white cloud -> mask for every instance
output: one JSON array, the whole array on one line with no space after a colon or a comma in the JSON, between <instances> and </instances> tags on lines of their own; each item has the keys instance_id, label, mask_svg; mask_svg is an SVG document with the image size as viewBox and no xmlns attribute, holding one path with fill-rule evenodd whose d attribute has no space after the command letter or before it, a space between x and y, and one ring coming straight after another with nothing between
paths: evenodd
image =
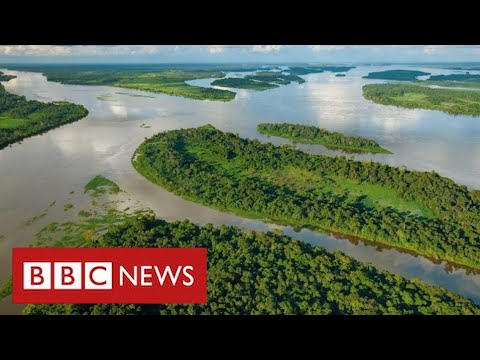
<instances>
[{"instance_id":1,"label":"white cloud","mask_svg":"<svg viewBox=\"0 0 480 360\"><path fill-rule=\"evenodd\" d=\"M13 56L45 56L49 57L64 56L104 56L127 55L151 55L163 50L170 50L169 47L164 47L152 45L137 45L131 46L127 45L111 46L98 46L94 45L78 46L37 45L10 45L8 46L0 46L0 55Z\"/></svg>"},{"instance_id":2,"label":"white cloud","mask_svg":"<svg viewBox=\"0 0 480 360\"><path fill-rule=\"evenodd\" d=\"M218 54L224 52L226 47L225 45L209 45L208 48L209 53L212 54Z\"/></svg>"},{"instance_id":3,"label":"white cloud","mask_svg":"<svg viewBox=\"0 0 480 360\"><path fill-rule=\"evenodd\" d=\"M423 50L424 54L429 55L434 55L447 46L443 45L426 45L428 46L424 46Z\"/></svg>"},{"instance_id":4,"label":"white cloud","mask_svg":"<svg viewBox=\"0 0 480 360\"><path fill-rule=\"evenodd\" d=\"M253 45L251 49L252 52L277 52L284 46L282 45Z\"/></svg>"},{"instance_id":5,"label":"white cloud","mask_svg":"<svg viewBox=\"0 0 480 360\"><path fill-rule=\"evenodd\" d=\"M335 51L342 50L346 47L342 45L310 45L309 47L312 51L316 52L325 51Z\"/></svg>"}]
</instances>

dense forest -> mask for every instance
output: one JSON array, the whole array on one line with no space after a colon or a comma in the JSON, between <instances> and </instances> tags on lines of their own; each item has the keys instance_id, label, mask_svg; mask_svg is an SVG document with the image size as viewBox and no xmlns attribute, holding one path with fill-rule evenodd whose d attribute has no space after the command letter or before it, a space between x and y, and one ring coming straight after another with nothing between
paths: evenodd
<instances>
[{"instance_id":1,"label":"dense forest","mask_svg":"<svg viewBox=\"0 0 480 360\"><path fill-rule=\"evenodd\" d=\"M370 84L363 86L363 95L365 98L384 105L391 105L408 108L417 108L439 110L449 113L454 114L472 115L476 116L480 115L480 92L473 90L458 90L431 88L425 86L409 84Z\"/></svg>"},{"instance_id":2,"label":"dense forest","mask_svg":"<svg viewBox=\"0 0 480 360\"><path fill-rule=\"evenodd\" d=\"M304 79L296 75L292 75L284 74L280 72L274 72L268 71L270 72L258 72L254 74L245 76L245 78L257 81L271 83L281 85L287 85L292 82L304 83L305 81Z\"/></svg>"},{"instance_id":3,"label":"dense forest","mask_svg":"<svg viewBox=\"0 0 480 360\"><path fill-rule=\"evenodd\" d=\"M215 227L211 225L200 227L187 221L169 223L149 215L128 220L124 224L111 227L107 233L93 244L97 247L206 247L208 251L208 302L204 305L106 305L28 305L23 313L32 315L49 314L213 314L221 315L246 314L480 314L480 308L470 301L452 292L414 280L410 281L398 275L378 271L372 266L363 264L338 252L330 254L324 250L273 232L266 233L242 230L236 227Z\"/></svg>"},{"instance_id":4,"label":"dense forest","mask_svg":"<svg viewBox=\"0 0 480 360\"><path fill-rule=\"evenodd\" d=\"M357 136L349 136L337 132L333 132L313 126L284 123L262 123L257 125L257 129L260 133L268 135L277 136L293 140L302 143L308 143L321 144L329 148L338 149L344 149L349 151L360 152L383 153L391 154L391 152L381 147L378 143L373 140Z\"/></svg>"},{"instance_id":5,"label":"dense forest","mask_svg":"<svg viewBox=\"0 0 480 360\"><path fill-rule=\"evenodd\" d=\"M333 66L326 66L304 67L289 67L288 72L292 75L306 75L316 73L320 73L325 71L334 72L343 72L350 71L348 70L355 68L352 66L335 66L331 65Z\"/></svg>"},{"instance_id":6,"label":"dense forest","mask_svg":"<svg viewBox=\"0 0 480 360\"><path fill-rule=\"evenodd\" d=\"M160 68L159 70L154 71L147 66L145 69L136 67L126 68L119 67L103 68L99 66L91 68L86 67L64 66L53 67L46 66L42 67L32 67L38 71L42 71L49 81L59 82L65 84L94 85L102 85L136 89L150 92L163 93L174 96L178 96L200 100L206 100L229 101L235 99L235 92L224 90L190 85L185 82L187 81L206 78L221 78L225 76L224 72L215 68L210 70L194 69L187 68L183 70L179 69Z\"/></svg>"},{"instance_id":7,"label":"dense forest","mask_svg":"<svg viewBox=\"0 0 480 360\"><path fill-rule=\"evenodd\" d=\"M158 134L145 141L137 150L132 159L134 167L148 179L185 198L223 210L232 211L242 216L267 219L304 227L320 228L358 237L409 250L426 256L480 269L480 190L471 190L433 172L410 171L378 163L348 160L343 156L332 157L307 154L287 146L277 147L270 143L264 145L257 140L242 139L237 135L222 132L209 125L200 128L177 130Z\"/></svg>"},{"instance_id":8,"label":"dense forest","mask_svg":"<svg viewBox=\"0 0 480 360\"><path fill-rule=\"evenodd\" d=\"M468 74L460 74L440 75L433 75L431 76L426 80L437 81L480 81L480 75L466 73Z\"/></svg>"},{"instance_id":9,"label":"dense forest","mask_svg":"<svg viewBox=\"0 0 480 360\"><path fill-rule=\"evenodd\" d=\"M213 86L218 86L234 88L247 89L260 91L272 89L278 87L278 85L269 83L268 82L258 81L252 79L231 77L232 78L226 78L214 80L211 84Z\"/></svg>"},{"instance_id":10,"label":"dense forest","mask_svg":"<svg viewBox=\"0 0 480 360\"><path fill-rule=\"evenodd\" d=\"M367 75L362 78L371 79L396 80L397 81L418 81L417 77L420 76L430 75L430 73L425 72L421 71L407 70L388 70L384 71L376 72L371 72Z\"/></svg>"},{"instance_id":11,"label":"dense forest","mask_svg":"<svg viewBox=\"0 0 480 360\"><path fill-rule=\"evenodd\" d=\"M8 75L3 73L3 72L0 71L0 82L4 81L8 81L15 78L17 77L13 75Z\"/></svg>"},{"instance_id":12,"label":"dense forest","mask_svg":"<svg viewBox=\"0 0 480 360\"><path fill-rule=\"evenodd\" d=\"M88 112L83 106L65 102L59 102L45 103L33 100L29 101L23 96L14 95L6 91L4 87L0 83L0 150L11 144L27 137L45 132L51 129L80 119L87 116Z\"/></svg>"},{"instance_id":13,"label":"dense forest","mask_svg":"<svg viewBox=\"0 0 480 360\"><path fill-rule=\"evenodd\" d=\"M267 90L278 87L280 85L288 85L293 81L304 84L305 80L299 76L284 74L280 72L266 71L262 71L251 75L247 75L242 78L227 78L214 80L210 85L256 90Z\"/></svg>"},{"instance_id":14,"label":"dense forest","mask_svg":"<svg viewBox=\"0 0 480 360\"><path fill-rule=\"evenodd\" d=\"M469 74L468 72L465 74L461 74L441 75L431 76L421 84L428 85L436 85L444 87L458 87L473 88L480 89L480 75L476 74Z\"/></svg>"}]
</instances>

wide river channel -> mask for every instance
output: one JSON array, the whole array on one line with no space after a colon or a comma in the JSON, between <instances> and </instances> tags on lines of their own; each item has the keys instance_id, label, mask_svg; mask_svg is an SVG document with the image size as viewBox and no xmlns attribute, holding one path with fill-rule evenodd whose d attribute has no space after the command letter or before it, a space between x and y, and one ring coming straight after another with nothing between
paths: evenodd
<instances>
[{"instance_id":1,"label":"wide river channel","mask_svg":"<svg viewBox=\"0 0 480 360\"><path fill-rule=\"evenodd\" d=\"M101 174L113 180L135 200L154 210L158 217L168 220L188 219L199 224L234 225L249 229L265 230L280 228L288 235L325 248L330 251L340 251L361 261L370 263L379 269L386 270L447 288L480 303L480 275L411 254L306 230L296 231L292 228L239 217L184 200L151 183L135 171L131 164L132 153L144 139L160 131L211 124L221 130L237 133L241 136L279 144L290 142L257 134L256 125L261 122L289 122L310 124L340 132L370 137L395 154L355 155L356 159L366 159L423 171L434 171L470 187L480 189L480 117L456 116L437 111L405 109L375 104L362 98L362 85L382 81L362 79L368 72L409 67L402 66L361 66L347 72L344 78L329 72L308 75L304 84L293 84L262 92L238 90L236 100L227 103L195 100L110 87L67 85L50 82L40 73L0 70L18 77L3 84L8 91L40 101L65 100L85 106L89 111L88 117L15 144L0 151L0 282L11 273L11 248L33 244L38 226L24 226L26 220L41 213L53 201L70 201L69 192L81 193L85 184L96 175ZM301 149L311 153L336 155L342 152L329 150L320 145L301 145ZM20 313L23 306L13 306L9 297L0 302L0 313ZM442 69L415 67L415 69L438 74L453 73ZM69 215L63 211L56 211L55 221L64 222ZM209 87L210 80L204 79L190 82Z\"/></svg>"}]
</instances>

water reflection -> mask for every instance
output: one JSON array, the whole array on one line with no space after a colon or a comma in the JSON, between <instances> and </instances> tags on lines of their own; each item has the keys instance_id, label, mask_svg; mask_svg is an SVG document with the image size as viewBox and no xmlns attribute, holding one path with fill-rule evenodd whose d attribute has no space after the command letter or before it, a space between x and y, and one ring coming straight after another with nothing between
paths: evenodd
<instances>
[{"instance_id":1,"label":"water reflection","mask_svg":"<svg viewBox=\"0 0 480 360\"><path fill-rule=\"evenodd\" d=\"M3 84L9 91L42 101L66 100L85 105L89 110L89 116L82 120L29 139L0 151L0 233L6 237L0 244L0 282L11 270L10 248L30 244L38 227L20 226L23 221L42 212L53 201L67 201L69 191L83 191L84 184L97 174L103 174L116 182L136 199L154 210L159 217L169 220L188 219L200 224L206 223L235 225L250 229L266 230L280 228L288 235L315 245L320 245L331 251L341 251L359 260L372 263L378 268L446 287L480 302L480 277L460 269L445 271L446 264L435 264L427 259L406 254L393 249L384 249L379 252L375 247L305 230L296 233L292 228L245 219L186 201L147 181L132 168L130 159L135 149L144 139L160 131L211 124L222 130L238 133L242 136L280 144L290 141L261 135L256 132L256 125L261 122L296 122L315 125L342 132L370 137L395 154L354 154L357 159L371 159L398 166L405 165L411 169L434 170L463 184L480 188L480 118L450 115L435 111L409 110L375 104L362 98L361 86L372 81L360 78L369 72L398 67L359 67L348 72L346 77L338 78L329 73L308 75L304 84L293 84L262 92L242 90L234 101L226 103L192 100L132 90L111 88L102 86L74 86L47 82L42 74L1 70L8 74L15 74L19 78ZM327 149L320 145L297 145L304 150L313 153L335 155L342 152ZM0 303L0 313L12 310L5 301ZM58 221L64 221L65 213L58 212ZM109 102L97 99L109 93ZM209 86L208 78L203 80L203 86ZM142 95L150 97L129 96L124 94ZM144 123L152 127L148 128L139 127Z\"/></svg>"}]
</instances>

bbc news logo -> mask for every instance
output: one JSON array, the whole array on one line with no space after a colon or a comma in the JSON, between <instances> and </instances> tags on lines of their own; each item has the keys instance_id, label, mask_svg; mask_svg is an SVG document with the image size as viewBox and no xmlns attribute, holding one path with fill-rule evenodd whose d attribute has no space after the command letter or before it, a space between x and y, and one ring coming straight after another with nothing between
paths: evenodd
<instances>
[{"instance_id":1,"label":"bbc news logo","mask_svg":"<svg viewBox=\"0 0 480 360\"><path fill-rule=\"evenodd\" d=\"M52 248L15 248L13 252L13 303L22 304L60 304L64 303L81 304L108 303L113 304L150 303L205 304L207 299L207 277L206 273L207 253L205 248L70 248L63 249Z\"/></svg>"}]
</instances>

